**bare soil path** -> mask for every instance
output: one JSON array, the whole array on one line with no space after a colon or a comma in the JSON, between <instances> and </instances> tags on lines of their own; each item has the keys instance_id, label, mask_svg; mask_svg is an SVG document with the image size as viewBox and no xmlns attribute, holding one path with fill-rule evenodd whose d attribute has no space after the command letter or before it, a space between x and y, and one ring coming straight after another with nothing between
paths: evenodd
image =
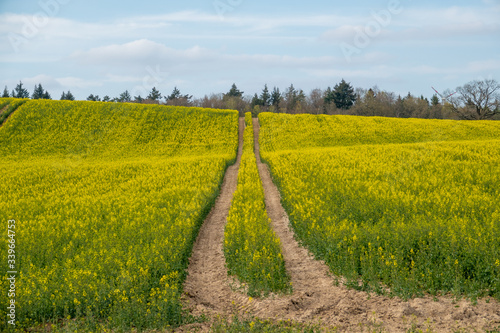
<instances>
[{"instance_id":1,"label":"bare soil path","mask_svg":"<svg viewBox=\"0 0 500 333\"><path fill-rule=\"evenodd\" d=\"M191 304L193 313L198 315L209 312L224 313L228 311L231 304L231 289L229 285L222 245L224 238L224 230L232 199L237 186L238 171L241 159L243 143L243 133L245 125L244 118L239 118L239 145L236 163L227 169L219 195L214 206L201 227L194 246L188 269L188 275L184 286L184 290Z\"/></svg>"},{"instance_id":2,"label":"bare soil path","mask_svg":"<svg viewBox=\"0 0 500 333\"><path fill-rule=\"evenodd\" d=\"M452 297L441 297L436 300L429 296L406 301L349 289L343 286L336 286L327 266L321 261L315 260L311 254L296 241L286 213L281 205L279 191L272 181L268 167L261 162L258 139L260 127L257 118L253 121L256 159L264 188L267 212L272 222L272 226L281 241L286 268L291 277L293 291L292 295L273 295L264 299L252 299L241 292L231 289L231 281L228 277L222 248L224 235L224 228L232 197L237 185L237 176L241 152L244 121L240 118L240 148L236 164L229 168L225 176L220 196L201 229L194 247L185 288L188 302L193 314L228 315L236 312L242 315L247 314L264 319L290 320L306 323L319 323L326 328L337 328L339 332L363 332L367 331L398 332L406 332L409 328L424 330L429 327L434 332L454 332L460 329L473 332L483 332L487 329L500 328L500 305L497 301L481 299L473 306L470 301L464 300L455 301ZM199 324L195 329L209 330L209 324ZM182 331L189 330L194 327L184 327Z\"/></svg>"}]
</instances>

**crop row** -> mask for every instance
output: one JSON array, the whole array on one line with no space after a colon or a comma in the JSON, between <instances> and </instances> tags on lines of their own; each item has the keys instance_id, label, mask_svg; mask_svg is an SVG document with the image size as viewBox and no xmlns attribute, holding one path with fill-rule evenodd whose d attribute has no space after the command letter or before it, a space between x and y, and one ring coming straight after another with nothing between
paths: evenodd
<instances>
[{"instance_id":1,"label":"crop row","mask_svg":"<svg viewBox=\"0 0 500 333\"><path fill-rule=\"evenodd\" d=\"M262 183L260 179L254 152L254 135L251 114L247 113L245 117L244 146L238 176L238 185L233 197L225 229L224 252L229 274L237 276L239 280L247 285L248 295L253 296L289 290L290 284L281 252L280 241L270 226L270 220L267 216Z\"/></svg>"}]
</instances>

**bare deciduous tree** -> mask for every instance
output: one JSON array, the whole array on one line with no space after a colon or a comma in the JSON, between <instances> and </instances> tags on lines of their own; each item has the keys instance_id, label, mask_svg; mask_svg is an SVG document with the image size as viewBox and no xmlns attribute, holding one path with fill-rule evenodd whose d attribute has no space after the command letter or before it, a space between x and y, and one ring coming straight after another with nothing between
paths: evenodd
<instances>
[{"instance_id":1,"label":"bare deciduous tree","mask_svg":"<svg viewBox=\"0 0 500 333\"><path fill-rule=\"evenodd\" d=\"M459 95L457 98L451 100L452 111L458 114L461 119L489 119L498 114L500 114L499 102L500 98L500 85L496 80L490 79L486 79L482 81L477 80L470 82L461 87L456 88Z\"/></svg>"}]
</instances>

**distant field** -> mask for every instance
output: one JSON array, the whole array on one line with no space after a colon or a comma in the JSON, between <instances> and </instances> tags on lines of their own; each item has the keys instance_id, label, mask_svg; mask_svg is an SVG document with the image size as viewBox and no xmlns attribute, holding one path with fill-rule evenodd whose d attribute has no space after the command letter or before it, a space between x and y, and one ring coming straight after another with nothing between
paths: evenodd
<instances>
[{"instance_id":1,"label":"distant field","mask_svg":"<svg viewBox=\"0 0 500 333\"><path fill-rule=\"evenodd\" d=\"M18 327L35 327L43 322L56 322L61 319L84 318L87 326L99 328L103 323L112 327L154 328L180 324L187 319L179 299L191 249L201 223L216 198L227 165L235 159L238 142L238 113L234 111L111 103L53 101L26 101L0 128L0 221L16 220L17 267L19 274L16 283L17 319ZM7 252L2 250L1 271L7 272ZM0 239L1 249L7 249L7 237ZM7 304L6 292L0 294L0 303ZM1 279L1 289L8 290L7 279ZM6 307L1 307L0 315L6 319ZM2 320L0 328L5 329L6 321Z\"/></svg>"},{"instance_id":2,"label":"distant field","mask_svg":"<svg viewBox=\"0 0 500 333\"><path fill-rule=\"evenodd\" d=\"M472 296L489 295L500 298L500 123L491 121L472 122L332 116L291 115L264 113L259 115L261 126L261 155L269 164L282 195L282 201L298 237L317 257L326 261L333 273L345 277L348 285L361 289L383 291L387 285L395 295L409 297L426 292L434 294L451 293Z\"/></svg>"}]
</instances>

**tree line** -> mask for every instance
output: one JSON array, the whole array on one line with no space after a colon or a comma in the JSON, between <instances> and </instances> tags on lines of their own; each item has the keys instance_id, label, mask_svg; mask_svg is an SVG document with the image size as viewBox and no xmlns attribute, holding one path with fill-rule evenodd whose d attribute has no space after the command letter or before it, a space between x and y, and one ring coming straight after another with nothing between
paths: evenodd
<instances>
[{"instance_id":1,"label":"tree line","mask_svg":"<svg viewBox=\"0 0 500 333\"><path fill-rule=\"evenodd\" d=\"M260 93L252 96L247 96L233 83L229 91L225 93L206 95L202 98L194 99L192 95L182 94L176 86L169 95L164 95L154 86L146 97L132 96L127 90L114 99L106 95L102 98L97 95L91 94L86 99L90 101L140 103L149 104L161 104L179 106L191 106L224 109L237 109L242 115L246 112L251 112L255 115L261 112L271 112L296 114L300 113L323 114L336 114L409 118L462 119L500 119L500 84L492 79L471 81L463 86L456 88L456 94L449 98L441 98L435 93L430 100L421 96L415 96L410 93L403 97L392 92L384 91L375 86L369 89L353 88L351 84L342 79L339 83L324 90L320 89L314 89L307 95L302 89L298 89L292 84L282 92L277 86L270 89L266 83ZM35 99L51 99L51 95L40 84L35 86L32 96L20 81L12 93L5 87L2 97L30 98ZM72 92L68 91L62 93L60 100L75 100Z\"/></svg>"}]
</instances>

